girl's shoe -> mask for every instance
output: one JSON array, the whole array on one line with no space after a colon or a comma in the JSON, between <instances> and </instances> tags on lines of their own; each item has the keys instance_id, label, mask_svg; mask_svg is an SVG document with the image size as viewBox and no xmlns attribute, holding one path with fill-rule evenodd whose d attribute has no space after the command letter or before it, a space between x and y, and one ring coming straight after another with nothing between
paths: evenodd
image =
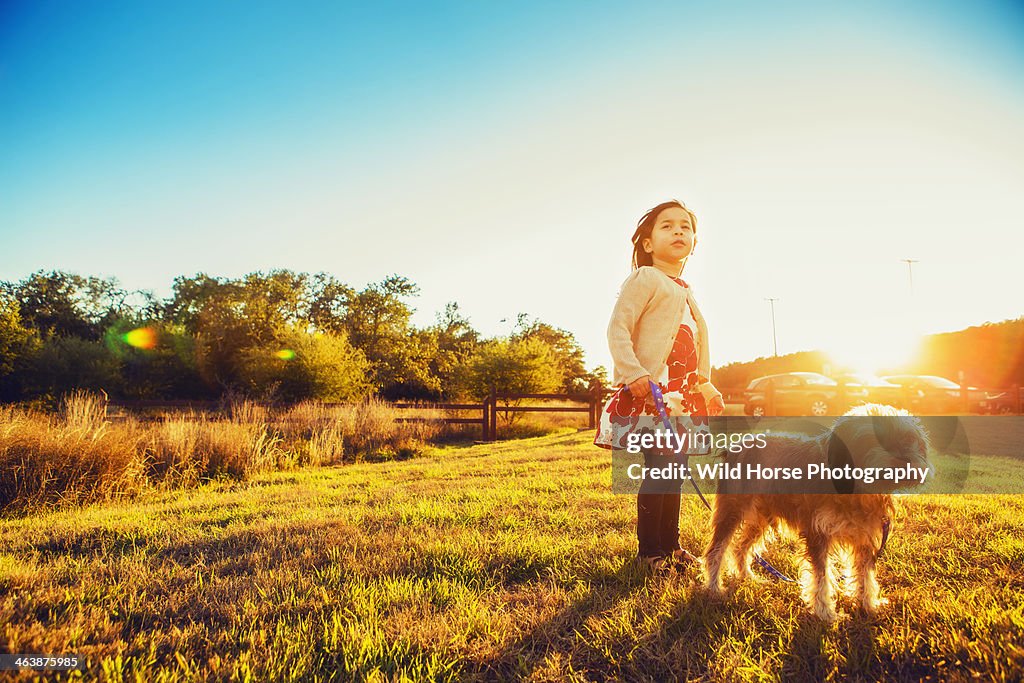
<instances>
[{"instance_id":1,"label":"girl's shoe","mask_svg":"<svg viewBox=\"0 0 1024 683\"><path fill-rule=\"evenodd\" d=\"M682 570L691 565L697 566L702 564L702 559L693 555L684 549L677 549L666 559L678 570Z\"/></svg>"},{"instance_id":2,"label":"girl's shoe","mask_svg":"<svg viewBox=\"0 0 1024 683\"><path fill-rule=\"evenodd\" d=\"M667 556L636 556L640 565L644 570L655 573L664 573L673 570L671 558Z\"/></svg>"},{"instance_id":3,"label":"girl's shoe","mask_svg":"<svg viewBox=\"0 0 1024 683\"><path fill-rule=\"evenodd\" d=\"M647 570L659 573L683 572L687 566L700 564L700 560L684 549L676 549L672 554L665 556L638 556L642 566Z\"/></svg>"}]
</instances>

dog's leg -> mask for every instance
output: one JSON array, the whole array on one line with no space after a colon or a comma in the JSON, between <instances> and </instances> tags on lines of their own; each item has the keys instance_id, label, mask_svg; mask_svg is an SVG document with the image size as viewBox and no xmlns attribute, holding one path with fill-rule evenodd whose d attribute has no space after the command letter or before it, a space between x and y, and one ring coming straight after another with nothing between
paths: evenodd
<instances>
[{"instance_id":1,"label":"dog's leg","mask_svg":"<svg viewBox=\"0 0 1024 683\"><path fill-rule=\"evenodd\" d=\"M867 544L858 544L855 548L855 572L857 588L856 598L861 608L868 614L874 614L886 601L879 598L879 588L876 577L875 564L875 556L876 550Z\"/></svg>"},{"instance_id":2,"label":"dog's leg","mask_svg":"<svg viewBox=\"0 0 1024 683\"><path fill-rule=\"evenodd\" d=\"M744 523L738 540L733 547L733 554L737 568L742 578L747 579L759 579L752 571L750 564L754 548L764 536L766 526L763 519L759 518L752 519L748 518Z\"/></svg>"},{"instance_id":3,"label":"dog's leg","mask_svg":"<svg viewBox=\"0 0 1024 683\"><path fill-rule=\"evenodd\" d=\"M806 596L815 615L821 619L828 622L834 621L837 617L835 610L833 588L829 579L828 564L830 540L827 536L815 531L803 536L807 547L807 558L811 566L812 577Z\"/></svg>"},{"instance_id":4,"label":"dog's leg","mask_svg":"<svg viewBox=\"0 0 1024 683\"><path fill-rule=\"evenodd\" d=\"M742 519L742 512L737 501L727 501L720 496L716 500L712 523L713 531L713 536L705 553L706 586L712 592L718 594L722 593L722 582L721 578L722 564L733 536Z\"/></svg>"}]
</instances>

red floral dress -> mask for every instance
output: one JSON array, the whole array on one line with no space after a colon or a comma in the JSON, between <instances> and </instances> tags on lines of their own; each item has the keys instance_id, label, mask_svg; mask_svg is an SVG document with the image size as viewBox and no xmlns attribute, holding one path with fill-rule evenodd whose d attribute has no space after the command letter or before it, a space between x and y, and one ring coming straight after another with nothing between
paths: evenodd
<instances>
[{"instance_id":1,"label":"red floral dress","mask_svg":"<svg viewBox=\"0 0 1024 683\"><path fill-rule=\"evenodd\" d=\"M700 384L697 369L698 328L688 304L666 363L660 376L654 379L660 387L665 399L666 410L675 431L686 430L696 431L700 425L707 425L707 410L704 398L695 388ZM626 449L626 437L638 425L641 416L645 416L644 423L648 426L663 427L656 407L647 404L644 399L635 400L622 384L609 398L602 409L594 444L607 449ZM671 278L681 287L690 287L680 278ZM681 414L677 406L683 407Z\"/></svg>"}]
</instances>

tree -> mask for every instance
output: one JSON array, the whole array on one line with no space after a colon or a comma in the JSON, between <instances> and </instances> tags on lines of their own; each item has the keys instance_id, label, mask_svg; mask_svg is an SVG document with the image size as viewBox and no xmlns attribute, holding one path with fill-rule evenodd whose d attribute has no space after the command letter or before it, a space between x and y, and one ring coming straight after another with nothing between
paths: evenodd
<instances>
[{"instance_id":1,"label":"tree","mask_svg":"<svg viewBox=\"0 0 1024 683\"><path fill-rule=\"evenodd\" d=\"M542 342L550 347L558 364L562 370L562 382L557 390L567 393L583 393L596 382L605 382L603 370L587 371L585 367L583 350L570 332L530 318L526 313L520 313L511 339L521 340L534 339Z\"/></svg>"},{"instance_id":2,"label":"tree","mask_svg":"<svg viewBox=\"0 0 1024 683\"><path fill-rule=\"evenodd\" d=\"M414 399L437 400L441 395L442 387L441 380L432 371L432 364L438 355L438 340L436 334L431 329L421 330L410 328L405 336L397 343L391 344L383 364L387 373L386 380L379 392L384 398L394 400L403 398Z\"/></svg>"},{"instance_id":3,"label":"tree","mask_svg":"<svg viewBox=\"0 0 1024 683\"><path fill-rule=\"evenodd\" d=\"M501 393L548 393L557 391L563 381L563 370L556 355L548 344L537 338L521 339L502 339L490 340L481 345L468 363L462 378L463 391L477 400L483 400L492 385ZM519 405L519 400L505 400L505 406ZM509 423L514 422L517 413L505 413L511 416Z\"/></svg>"},{"instance_id":4,"label":"tree","mask_svg":"<svg viewBox=\"0 0 1024 683\"><path fill-rule=\"evenodd\" d=\"M307 274L275 269L268 274L253 272L238 280L214 278L202 273L192 277L179 277L174 280L173 294L165 309L168 322L182 326L195 337L195 355L197 371L209 387L221 389L240 389L248 380L243 375L243 358L275 345L290 329L305 329L309 327L310 303Z\"/></svg>"},{"instance_id":5,"label":"tree","mask_svg":"<svg viewBox=\"0 0 1024 683\"><path fill-rule=\"evenodd\" d=\"M134 399L163 399L214 398L215 396L203 382L196 365L195 338L180 325L169 324L159 321L122 318L109 327L104 337L108 352L120 361L123 382L122 389L124 397ZM138 335L141 342L130 342L130 335Z\"/></svg>"},{"instance_id":6,"label":"tree","mask_svg":"<svg viewBox=\"0 0 1024 683\"><path fill-rule=\"evenodd\" d=\"M468 319L463 316L456 302L449 302L443 311L437 315L437 322L425 331L434 336L434 350L430 357L429 366L429 373L437 381L439 398L454 398L461 394L458 375L460 368L464 367L475 352L479 344L479 334L471 325Z\"/></svg>"},{"instance_id":7,"label":"tree","mask_svg":"<svg viewBox=\"0 0 1024 683\"><path fill-rule=\"evenodd\" d=\"M293 328L280 336L273 345L251 347L243 352L241 374L248 393L272 400L277 399L289 402L311 399L330 401L355 400L366 396L371 387L369 379L369 364L362 352L352 347L345 336L318 332L312 334Z\"/></svg>"},{"instance_id":8,"label":"tree","mask_svg":"<svg viewBox=\"0 0 1024 683\"><path fill-rule=\"evenodd\" d=\"M23 392L20 380L29 359L38 347L39 339L36 333L22 325L18 302L7 294L0 292L0 400L14 400L21 397Z\"/></svg>"},{"instance_id":9,"label":"tree","mask_svg":"<svg viewBox=\"0 0 1024 683\"><path fill-rule=\"evenodd\" d=\"M240 282L237 291L241 304L241 313L248 326L250 340L257 344L264 344L279 337L284 330L293 327L305 328L309 320L309 298L307 292L308 276L304 273L295 273L289 270L274 270L268 274L250 273Z\"/></svg>"},{"instance_id":10,"label":"tree","mask_svg":"<svg viewBox=\"0 0 1024 683\"><path fill-rule=\"evenodd\" d=\"M8 296L19 302L20 314L24 325L39 332L42 337L73 336L89 340L99 340L106 326L115 319L130 313L131 307L128 303L129 293L120 287L116 278L103 279L95 277L86 277L61 271L39 271L18 283L3 283L0 287Z\"/></svg>"},{"instance_id":11,"label":"tree","mask_svg":"<svg viewBox=\"0 0 1024 683\"><path fill-rule=\"evenodd\" d=\"M110 354L103 341L85 339L75 336L53 336L43 340L28 360L24 375L24 383L27 393L53 401L69 390L77 388L105 392L111 395L121 395L123 386L120 361Z\"/></svg>"},{"instance_id":12,"label":"tree","mask_svg":"<svg viewBox=\"0 0 1024 683\"><path fill-rule=\"evenodd\" d=\"M241 353L254 345L247 322L244 318L237 298L233 296L234 286L228 285L223 294L209 298L194 317L195 358L197 370L207 386L217 390L230 390L239 388L241 380Z\"/></svg>"},{"instance_id":13,"label":"tree","mask_svg":"<svg viewBox=\"0 0 1024 683\"><path fill-rule=\"evenodd\" d=\"M204 273L199 273L192 277L178 276L173 281L171 298L164 307L164 319L168 322L182 325L193 335L200 333L200 318L205 308L215 302L236 300L235 285L228 280L208 276Z\"/></svg>"},{"instance_id":14,"label":"tree","mask_svg":"<svg viewBox=\"0 0 1024 683\"><path fill-rule=\"evenodd\" d=\"M421 369L415 366L422 357L422 345L417 349L417 341L411 337L409 323L413 309L402 300L418 293L418 287L403 276L393 275L378 283L373 283L349 297L342 321L345 330L353 346L362 350L371 363L373 383L378 392L388 392L391 387L415 381L423 376Z\"/></svg>"},{"instance_id":15,"label":"tree","mask_svg":"<svg viewBox=\"0 0 1024 683\"><path fill-rule=\"evenodd\" d=\"M355 290L337 280L331 275L321 272L313 276L308 282L309 298L309 320L315 329L330 333L339 333L345 331L345 317L349 301L355 296Z\"/></svg>"}]
</instances>

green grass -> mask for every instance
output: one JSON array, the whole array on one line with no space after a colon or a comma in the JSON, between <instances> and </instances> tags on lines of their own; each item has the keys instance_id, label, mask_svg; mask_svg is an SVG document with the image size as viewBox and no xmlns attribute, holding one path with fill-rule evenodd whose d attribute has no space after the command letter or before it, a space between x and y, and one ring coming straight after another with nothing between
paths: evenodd
<instances>
[{"instance_id":1,"label":"green grass","mask_svg":"<svg viewBox=\"0 0 1024 683\"><path fill-rule=\"evenodd\" d=\"M681 577L646 576L635 568L635 497L611 494L608 452L590 445L594 433L567 431L539 438L466 447L428 448L424 456L403 461L309 468L262 474L243 482L219 481L188 490L149 492L134 500L0 520L0 652L83 655L90 663L86 678L112 681L267 680L814 680L1020 680L1024 665L1024 504L1010 495L906 496L878 572L889 606L874 619L851 615L825 626L806 614L796 586L765 581L739 584L726 599L713 600L700 589L695 569ZM683 497L683 545L698 551L708 536L709 515L694 496ZM787 573L798 572L794 542L783 539L766 553L768 560Z\"/></svg>"}]
</instances>

